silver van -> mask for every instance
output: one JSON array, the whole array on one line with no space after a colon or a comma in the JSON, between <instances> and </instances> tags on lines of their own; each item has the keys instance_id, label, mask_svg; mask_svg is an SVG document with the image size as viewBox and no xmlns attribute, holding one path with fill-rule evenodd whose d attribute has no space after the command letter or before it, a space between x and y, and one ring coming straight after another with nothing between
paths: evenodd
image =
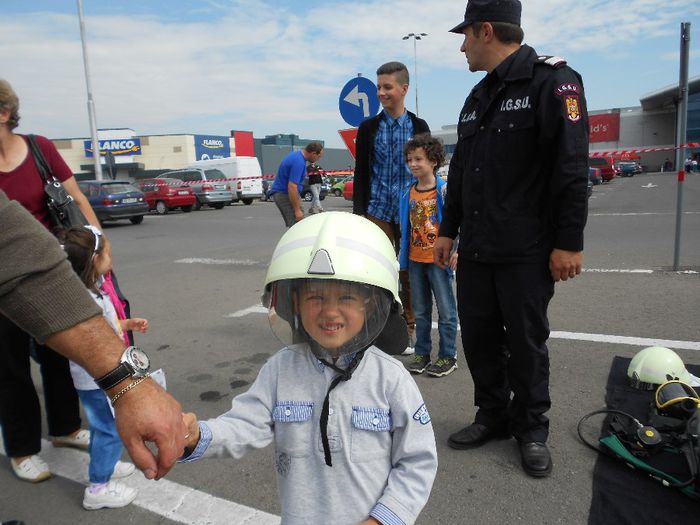
<instances>
[{"instance_id":1,"label":"silver van","mask_svg":"<svg viewBox=\"0 0 700 525\"><path fill-rule=\"evenodd\" d=\"M160 179L165 178L171 178L178 179L188 184L192 189L196 196L197 200L194 205L194 209L197 210L203 205L207 205L216 209L221 209L235 198L231 188L230 182L226 181L226 177L223 172L217 169L187 168L185 169L169 171L156 176Z\"/></svg>"}]
</instances>

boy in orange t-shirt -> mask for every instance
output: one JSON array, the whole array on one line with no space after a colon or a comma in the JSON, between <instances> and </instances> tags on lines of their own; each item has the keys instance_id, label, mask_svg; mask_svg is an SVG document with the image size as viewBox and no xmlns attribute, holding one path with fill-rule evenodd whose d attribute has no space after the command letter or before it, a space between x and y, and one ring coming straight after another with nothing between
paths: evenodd
<instances>
[{"instance_id":1,"label":"boy in orange t-shirt","mask_svg":"<svg viewBox=\"0 0 700 525\"><path fill-rule=\"evenodd\" d=\"M450 268L442 269L433 262L433 245L438 235L447 183L434 174L444 161L444 152L442 142L428 133L417 135L405 145L406 162L416 180L403 194L400 203L401 247L399 258L401 270L408 269L410 284L412 292L412 304L416 318L416 338L415 353L407 367L411 373L419 374L426 371L429 376L441 377L449 374L457 368L456 358L457 308L453 287L453 269L456 264L456 254L452 257ZM437 361L431 363L431 340L433 295L437 305L438 315L439 349Z\"/></svg>"}]
</instances>

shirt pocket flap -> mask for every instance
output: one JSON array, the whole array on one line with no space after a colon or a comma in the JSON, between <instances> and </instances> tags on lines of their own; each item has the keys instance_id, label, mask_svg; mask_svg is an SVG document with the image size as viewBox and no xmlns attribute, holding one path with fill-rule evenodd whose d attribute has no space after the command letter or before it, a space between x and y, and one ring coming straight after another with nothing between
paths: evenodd
<instances>
[{"instance_id":1,"label":"shirt pocket flap","mask_svg":"<svg viewBox=\"0 0 700 525\"><path fill-rule=\"evenodd\" d=\"M309 420L312 417L314 402L296 401L280 401L275 404L272 414L273 421L278 422L285 422L289 423L296 422L304 422Z\"/></svg>"},{"instance_id":2,"label":"shirt pocket flap","mask_svg":"<svg viewBox=\"0 0 700 525\"><path fill-rule=\"evenodd\" d=\"M352 407L352 426L358 429L370 431L383 432L392 430L392 419L390 410L380 408L358 407Z\"/></svg>"},{"instance_id":3,"label":"shirt pocket flap","mask_svg":"<svg viewBox=\"0 0 700 525\"><path fill-rule=\"evenodd\" d=\"M528 111L529 112L524 112L502 113L497 115L493 120L491 124L491 129L499 133L504 132L515 132L524 130L528 130L535 125L534 114Z\"/></svg>"}]
</instances>

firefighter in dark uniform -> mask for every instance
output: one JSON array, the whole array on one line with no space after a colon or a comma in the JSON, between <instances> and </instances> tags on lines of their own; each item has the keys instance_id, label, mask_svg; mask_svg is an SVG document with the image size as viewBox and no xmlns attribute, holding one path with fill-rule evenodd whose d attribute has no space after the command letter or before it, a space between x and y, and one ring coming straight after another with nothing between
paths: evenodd
<instances>
[{"instance_id":1,"label":"firefighter in dark uniform","mask_svg":"<svg viewBox=\"0 0 700 525\"><path fill-rule=\"evenodd\" d=\"M571 279L581 272L583 253L583 233L587 215L588 131L587 113L581 77L560 58L538 56L534 49L522 43L523 33L520 27L521 3L516 0L469 0L463 22L450 31L465 35L461 50L466 55L470 70L488 72L469 94L459 118L458 140L449 168L447 197L434 254L437 265L446 265L454 238L460 233L457 291L463 346L475 389L475 404L478 409L473 423L449 437L448 444L457 450L476 447L491 439L513 436L518 440L522 465L526 473L540 478L550 474L553 465L547 445L549 419L544 415L550 407L547 309L556 281Z\"/></svg>"}]
</instances>

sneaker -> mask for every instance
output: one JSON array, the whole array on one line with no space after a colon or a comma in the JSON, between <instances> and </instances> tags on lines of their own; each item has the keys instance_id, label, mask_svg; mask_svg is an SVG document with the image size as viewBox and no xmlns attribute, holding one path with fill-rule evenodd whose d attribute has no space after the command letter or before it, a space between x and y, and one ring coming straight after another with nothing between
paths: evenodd
<instances>
[{"instance_id":1,"label":"sneaker","mask_svg":"<svg viewBox=\"0 0 700 525\"><path fill-rule=\"evenodd\" d=\"M90 438L90 434L88 430L80 429L75 435L57 436L51 438L54 447L70 447L85 450L89 450Z\"/></svg>"},{"instance_id":2,"label":"sneaker","mask_svg":"<svg viewBox=\"0 0 700 525\"><path fill-rule=\"evenodd\" d=\"M95 510L103 508L118 508L123 507L131 503L136 497L138 493L137 489L128 487L122 483L111 481L100 492L92 493L89 486L85 489L83 503L83 507L88 510Z\"/></svg>"},{"instance_id":3,"label":"sneaker","mask_svg":"<svg viewBox=\"0 0 700 525\"><path fill-rule=\"evenodd\" d=\"M411 361L407 366L408 371L414 374L419 374L423 373L430 364L430 355L414 355Z\"/></svg>"},{"instance_id":4,"label":"sneaker","mask_svg":"<svg viewBox=\"0 0 700 525\"><path fill-rule=\"evenodd\" d=\"M455 358L439 358L436 362L427 367L426 373L431 376L436 377L442 377L448 375L458 368Z\"/></svg>"},{"instance_id":5,"label":"sneaker","mask_svg":"<svg viewBox=\"0 0 700 525\"><path fill-rule=\"evenodd\" d=\"M409 325L408 332L408 345L401 355L411 355L415 353L416 336L415 333L415 325Z\"/></svg>"},{"instance_id":6,"label":"sneaker","mask_svg":"<svg viewBox=\"0 0 700 525\"><path fill-rule=\"evenodd\" d=\"M51 477L51 473L47 464L37 455L33 455L19 463L16 463L15 459L11 457L11 465L14 472L20 479L34 483L37 483L48 479Z\"/></svg>"},{"instance_id":7,"label":"sneaker","mask_svg":"<svg viewBox=\"0 0 700 525\"><path fill-rule=\"evenodd\" d=\"M125 478L133 474L135 470L135 466L131 463L126 462L118 461L114 468L113 473L110 479L118 479Z\"/></svg>"}]
</instances>

